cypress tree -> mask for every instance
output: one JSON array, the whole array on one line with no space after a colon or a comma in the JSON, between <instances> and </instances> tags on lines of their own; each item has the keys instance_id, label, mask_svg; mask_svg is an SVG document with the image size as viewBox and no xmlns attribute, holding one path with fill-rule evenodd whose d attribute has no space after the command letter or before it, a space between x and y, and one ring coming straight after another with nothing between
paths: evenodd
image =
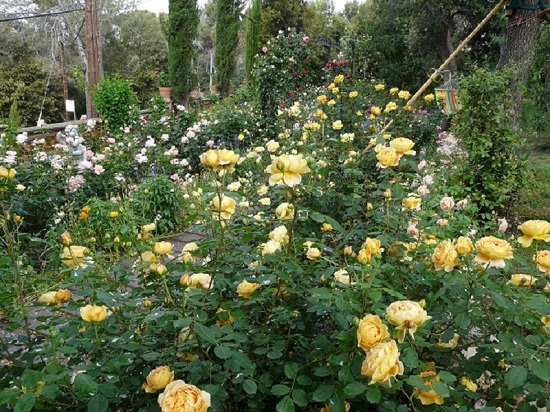
<instances>
[{"instance_id":1,"label":"cypress tree","mask_svg":"<svg viewBox=\"0 0 550 412\"><path fill-rule=\"evenodd\" d=\"M238 41L238 34L240 26L240 17L243 1L241 0L218 0L216 12L216 51L215 55L216 69L216 80L222 96L228 96L231 79L234 73L235 73Z\"/></svg>"},{"instance_id":2,"label":"cypress tree","mask_svg":"<svg viewBox=\"0 0 550 412\"><path fill-rule=\"evenodd\" d=\"M255 57L258 52L259 48L261 17L261 8L262 0L253 0L252 6L248 14L248 26L246 36L246 46L245 61L246 77L248 84L253 85L254 83L254 77L252 71Z\"/></svg>"},{"instance_id":3,"label":"cypress tree","mask_svg":"<svg viewBox=\"0 0 550 412\"><path fill-rule=\"evenodd\" d=\"M187 102L190 89L192 67L192 63L195 52L195 47L193 43L196 37L199 20L199 13L197 5L197 0L169 0L169 7L168 34L169 58L169 75L172 85L173 99L177 102Z\"/></svg>"}]
</instances>

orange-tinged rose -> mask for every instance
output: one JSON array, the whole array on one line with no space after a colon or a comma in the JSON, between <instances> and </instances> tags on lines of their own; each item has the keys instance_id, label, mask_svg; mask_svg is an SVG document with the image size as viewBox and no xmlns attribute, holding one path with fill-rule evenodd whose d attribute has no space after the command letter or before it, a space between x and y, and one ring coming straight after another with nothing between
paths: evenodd
<instances>
[{"instance_id":1,"label":"orange-tinged rose","mask_svg":"<svg viewBox=\"0 0 550 412\"><path fill-rule=\"evenodd\" d=\"M73 246L65 246L62 253L60 257L66 265L73 268L77 268L83 264L85 254L89 251L87 248L83 246L71 245Z\"/></svg>"},{"instance_id":2,"label":"orange-tinged rose","mask_svg":"<svg viewBox=\"0 0 550 412\"><path fill-rule=\"evenodd\" d=\"M51 303L57 303L56 299L55 298L56 293L55 291L52 291L44 293L38 297L38 302L50 304Z\"/></svg>"},{"instance_id":3,"label":"orange-tinged rose","mask_svg":"<svg viewBox=\"0 0 550 412\"><path fill-rule=\"evenodd\" d=\"M245 280L243 280L237 287L237 292L239 296L246 299L250 298L253 293L260 285L257 283L251 283Z\"/></svg>"},{"instance_id":4,"label":"orange-tinged rose","mask_svg":"<svg viewBox=\"0 0 550 412\"><path fill-rule=\"evenodd\" d=\"M393 340L385 342L381 342L370 349L362 365L361 374L371 378L369 384L378 383L382 383L391 386L391 378L403 374L404 370L403 364L399 359L399 353L396 342Z\"/></svg>"},{"instance_id":5,"label":"orange-tinged rose","mask_svg":"<svg viewBox=\"0 0 550 412\"><path fill-rule=\"evenodd\" d=\"M55 301L58 303L63 303L68 302L71 298L71 293L69 290L65 289L61 289L56 292L55 293Z\"/></svg>"},{"instance_id":6,"label":"orange-tinged rose","mask_svg":"<svg viewBox=\"0 0 550 412\"><path fill-rule=\"evenodd\" d=\"M60 240L62 244L66 246L70 246L72 243L72 238L69 232L68 231L64 231L62 235L60 235Z\"/></svg>"},{"instance_id":7,"label":"orange-tinged rose","mask_svg":"<svg viewBox=\"0 0 550 412\"><path fill-rule=\"evenodd\" d=\"M533 240L543 240L546 242L550 242L550 223L546 221L542 220L529 220L517 227L523 232L523 236L518 238L518 242L524 247L529 247L532 243Z\"/></svg>"},{"instance_id":8,"label":"orange-tinged rose","mask_svg":"<svg viewBox=\"0 0 550 412\"><path fill-rule=\"evenodd\" d=\"M436 270L441 270L443 269L447 272L451 272L458 263L457 252L454 246L450 240L446 240L439 243L436 247L433 253L432 257L432 261L434 262Z\"/></svg>"},{"instance_id":9,"label":"orange-tinged rose","mask_svg":"<svg viewBox=\"0 0 550 412\"><path fill-rule=\"evenodd\" d=\"M473 252L474 248L474 246L470 238L462 236L457 239L457 240L455 248L458 254L463 255Z\"/></svg>"},{"instance_id":10,"label":"orange-tinged rose","mask_svg":"<svg viewBox=\"0 0 550 412\"><path fill-rule=\"evenodd\" d=\"M408 155L414 155L417 153L412 149L414 146L414 142L411 140L407 138L401 137L396 138L390 141L390 147L392 147L396 150L397 154Z\"/></svg>"},{"instance_id":11,"label":"orange-tinged rose","mask_svg":"<svg viewBox=\"0 0 550 412\"><path fill-rule=\"evenodd\" d=\"M535 257L535 260L537 264L539 270L544 273L550 273L550 251L548 250L542 250L537 253Z\"/></svg>"},{"instance_id":12,"label":"orange-tinged rose","mask_svg":"<svg viewBox=\"0 0 550 412\"><path fill-rule=\"evenodd\" d=\"M362 247L365 251L371 255L375 255L384 251L384 250L385 249L381 248L381 243L379 239L373 238L367 238L362 246Z\"/></svg>"},{"instance_id":13,"label":"orange-tinged rose","mask_svg":"<svg viewBox=\"0 0 550 412\"><path fill-rule=\"evenodd\" d=\"M174 380L174 372L170 370L170 366L159 366L153 370L149 373L146 379L146 383L142 386L144 390L148 393L154 393L166 387L170 383Z\"/></svg>"},{"instance_id":14,"label":"orange-tinged rose","mask_svg":"<svg viewBox=\"0 0 550 412\"><path fill-rule=\"evenodd\" d=\"M209 393L202 391L194 385L188 384L181 380L175 380L166 386L163 393L159 395L158 402L162 412L206 412L210 406L211 402Z\"/></svg>"},{"instance_id":15,"label":"orange-tinged rose","mask_svg":"<svg viewBox=\"0 0 550 412\"><path fill-rule=\"evenodd\" d=\"M87 305L80 308L80 314L83 320L89 322L100 322L104 320L107 316L107 306L101 306Z\"/></svg>"},{"instance_id":16,"label":"orange-tinged rose","mask_svg":"<svg viewBox=\"0 0 550 412\"><path fill-rule=\"evenodd\" d=\"M423 405L429 405L434 404L442 405L444 401L442 396L436 393L434 389L427 390L416 388L414 394L415 397L420 400ZM431 371L422 372L419 376L424 379L424 385L432 387L434 381L440 381L439 377L435 371Z\"/></svg>"},{"instance_id":17,"label":"orange-tinged rose","mask_svg":"<svg viewBox=\"0 0 550 412\"><path fill-rule=\"evenodd\" d=\"M517 286L531 286L535 284L537 280L538 279L533 276L524 274L513 274L508 282L508 283L513 284Z\"/></svg>"},{"instance_id":18,"label":"orange-tinged rose","mask_svg":"<svg viewBox=\"0 0 550 412\"><path fill-rule=\"evenodd\" d=\"M489 266L497 268L501 268L505 267L505 259L509 259L513 258L513 253L510 244L505 240L490 236L488 237L484 237L477 241L475 245L478 253L475 258L475 262L485 267Z\"/></svg>"},{"instance_id":19,"label":"orange-tinged rose","mask_svg":"<svg viewBox=\"0 0 550 412\"><path fill-rule=\"evenodd\" d=\"M272 175L269 180L269 185L285 185L291 187L295 186L301 183L302 175L310 172L310 169L307 164L307 161L302 154L294 155L289 155L285 154L273 159L272 164L265 169L266 172Z\"/></svg>"},{"instance_id":20,"label":"orange-tinged rose","mask_svg":"<svg viewBox=\"0 0 550 412\"><path fill-rule=\"evenodd\" d=\"M397 301L390 304L387 308L385 318L390 324L396 327L398 342L403 342L407 329L411 337L414 338L414 334L416 331L423 323L431 318L418 302L406 300L402 301Z\"/></svg>"},{"instance_id":21,"label":"orange-tinged rose","mask_svg":"<svg viewBox=\"0 0 550 412\"><path fill-rule=\"evenodd\" d=\"M368 264L372 261L372 254L367 250L363 248L362 248L357 255L357 260L359 263L363 263Z\"/></svg>"},{"instance_id":22,"label":"orange-tinged rose","mask_svg":"<svg viewBox=\"0 0 550 412\"><path fill-rule=\"evenodd\" d=\"M379 316L368 314L359 322L357 333L358 347L360 347L367 352L379 343L388 338L389 336L387 326L382 323Z\"/></svg>"}]
</instances>

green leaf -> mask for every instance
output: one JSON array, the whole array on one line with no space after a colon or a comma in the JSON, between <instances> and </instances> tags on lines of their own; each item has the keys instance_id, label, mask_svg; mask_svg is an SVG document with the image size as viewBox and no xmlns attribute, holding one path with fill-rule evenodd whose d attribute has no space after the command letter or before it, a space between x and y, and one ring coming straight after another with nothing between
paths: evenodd
<instances>
[{"instance_id":1,"label":"green leaf","mask_svg":"<svg viewBox=\"0 0 550 412\"><path fill-rule=\"evenodd\" d=\"M34 393L30 392L24 394L20 397L15 405L14 410L14 412L29 412L32 410L36 400L36 397Z\"/></svg>"},{"instance_id":2,"label":"green leaf","mask_svg":"<svg viewBox=\"0 0 550 412\"><path fill-rule=\"evenodd\" d=\"M412 348L408 347L404 349L402 354L401 359L405 366L410 369L415 369L418 365L418 356L416 350Z\"/></svg>"},{"instance_id":3,"label":"green leaf","mask_svg":"<svg viewBox=\"0 0 550 412\"><path fill-rule=\"evenodd\" d=\"M367 390L366 395L367 401L371 403L376 404L380 402L382 396L381 392L378 388L370 387Z\"/></svg>"},{"instance_id":4,"label":"green leaf","mask_svg":"<svg viewBox=\"0 0 550 412\"><path fill-rule=\"evenodd\" d=\"M457 380L456 376L455 376L449 372L445 371L440 371L438 374L438 375L443 382L453 382Z\"/></svg>"},{"instance_id":5,"label":"green leaf","mask_svg":"<svg viewBox=\"0 0 550 412\"><path fill-rule=\"evenodd\" d=\"M342 227L337 221L330 217L317 212L312 212L310 215L311 219L319 223L329 223L336 230L341 233L345 233L345 231Z\"/></svg>"},{"instance_id":6,"label":"green leaf","mask_svg":"<svg viewBox=\"0 0 550 412\"><path fill-rule=\"evenodd\" d=\"M292 392L292 398L295 404L301 407L303 407L307 406L308 402L308 396L306 392L304 390L300 389L294 389Z\"/></svg>"},{"instance_id":7,"label":"green leaf","mask_svg":"<svg viewBox=\"0 0 550 412\"><path fill-rule=\"evenodd\" d=\"M74 385L78 392L83 393L94 393L97 391L98 385L92 376L85 374L77 374L74 381Z\"/></svg>"},{"instance_id":8,"label":"green leaf","mask_svg":"<svg viewBox=\"0 0 550 412\"><path fill-rule=\"evenodd\" d=\"M447 386L441 382L437 381L432 381L432 386L436 393L445 398L445 397L449 397L449 390Z\"/></svg>"},{"instance_id":9,"label":"green leaf","mask_svg":"<svg viewBox=\"0 0 550 412\"><path fill-rule=\"evenodd\" d=\"M284 372L286 377L293 380L297 373L300 366L298 363L294 362L289 362L284 365Z\"/></svg>"},{"instance_id":10,"label":"green leaf","mask_svg":"<svg viewBox=\"0 0 550 412\"><path fill-rule=\"evenodd\" d=\"M232 359L235 363L236 364L242 368L248 370L248 369L252 370L254 367L254 365L246 354L242 352L236 351L232 351Z\"/></svg>"},{"instance_id":11,"label":"green leaf","mask_svg":"<svg viewBox=\"0 0 550 412\"><path fill-rule=\"evenodd\" d=\"M470 318L466 312L462 312L457 314L454 320L455 325L460 328L468 328L471 322Z\"/></svg>"},{"instance_id":12,"label":"green leaf","mask_svg":"<svg viewBox=\"0 0 550 412\"><path fill-rule=\"evenodd\" d=\"M328 400L331 397L333 393L333 389L332 385L324 384L322 384L314 391L313 396L313 400L317 402L324 402Z\"/></svg>"},{"instance_id":13,"label":"green leaf","mask_svg":"<svg viewBox=\"0 0 550 412\"><path fill-rule=\"evenodd\" d=\"M367 387L363 384L359 382L355 382L348 384L344 389L344 393L348 396L355 396L364 393Z\"/></svg>"},{"instance_id":14,"label":"green leaf","mask_svg":"<svg viewBox=\"0 0 550 412\"><path fill-rule=\"evenodd\" d=\"M505 375L505 382L509 389L517 388L523 386L527 379L528 373L527 369L522 366L517 367L512 367Z\"/></svg>"},{"instance_id":15,"label":"green leaf","mask_svg":"<svg viewBox=\"0 0 550 412\"><path fill-rule=\"evenodd\" d=\"M491 296L492 296L496 304L502 308L507 309L509 306L507 299L506 299L501 295L495 292L491 292Z\"/></svg>"},{"instance_id":16,"label":"green leaf","mask_svg":"<svg viewBox=\"0 0 550 412\"><path fill-rule=\"evenodd\" d=\"M232 353L231 349L227 347L222 346L218 346L214 348L214 352L216 355L217 356L222 359L227 359L231 357Z\"/></svg>"},{"instance_id":17,"label":"green leaf","mask_svg":"<svg viewBox=\"0 0 550 412\"><path fill-rule=\"evenodd\" d=\"M245 379L243 382L243 388L246 393L250 395L252 395L256 394L257 390L257 386L256 382L251 379Z\"/></svg>"},{"instance_id":18,"label":"green leaf","mask_svg":"<svg viewBox=\"0 0 550 412\"><path fill-rule=\"evenodd\" d=\"M276 384L271 388L271 392L275 395L278 396L282 396L288 394L290 391L290 387L286 386L288 385L280 384Z\"/></svg>"},{"instance_id":19,"label":"green leaf","mask_svg":"<svg viewBox=\"0 0 550 412\"><path fill-rule=\"evenodd\" d=\"M550 362L542 357L540 360L531 359L527 362L530 370L539 378L546 382L550 381Z\"/></svg>"},{"instance_id":20,"label":"green leaf","mask_svg":"<svg viewBox=\"0 0 550 412\"><path fill-rule=\"evenodd\" d=\"M47 385L42 389L41 396L42 397L49 400L53 400L57 398L60 394L61 392L58 386L56 385Z\"/></svg>"},{"instance_id":21,"label":"green leaf","mask_svg":"<svg viewBox=\"0 0 550 412\"><path fill-rule=\"evenodd\" d=\"M547 298L543 296L538 295L533 297L532 297L526 302L525 306L530 307L528 308L532 309L538 313L539 315L544 316L550 315L550 305L548 305L548 303Z\"/></svg>"},{"instance_id":22,"label":"green leaf","mask_svg":"<svg viewBox=\"0 0 550 412\"><path fill-rule=\"evenodd\" d=\"M195 322L194 325L194 329L197 335L204 341L210 343L216 343L216 334L214 330L203 325L201 323Z\"/></svg>"},{"instance_id":23,"label":"green leaf","mask_svg":"<svg viewBox=\"0 0 550 412\"><path fill-rule=\"evenodd\" d=\"M162 355L158 352L150 352L142 355L142 357L144 360L149 362L154 361Z\"/></svg>"},{"instance_id":24,"label":"green leaf","mask_svg":"<svg viewBox=\"0 0 550 412\"><path fill-rule=\"evenodd\" d=\"M88 403L88 406L87 411L90 412L103 412L107 411L109 404L108 399L104 396L100 394L97 394L92 397Z\"/></svg>"},{"instance_id":25,"label":"green leaf","mask_svg":"<svg viewBox=\"0 0 550 412\"><path fill-rule=\"evenodd\" d=\"M285 396L281 401L277 403L276 407L276 411L279 412L294 412L295 410L294 403L292 400L289 396Z\"/></svg>"}]
</instances>

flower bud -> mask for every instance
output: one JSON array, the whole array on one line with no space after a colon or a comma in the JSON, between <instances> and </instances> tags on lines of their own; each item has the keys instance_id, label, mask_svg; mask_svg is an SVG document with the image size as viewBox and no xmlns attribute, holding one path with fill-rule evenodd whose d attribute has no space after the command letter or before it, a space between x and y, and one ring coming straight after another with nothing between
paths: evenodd
<instances>
[{"instance_id":1,"label":"flower bud","mask_svg":"<svg viewBox=\"0 0 550 412\"><path fill-rule=\"evenodd\" d=\"M180 285L185 286L187 286L186 287L191 285L191 281L189 275L187 274L185 274L180 277L180 282L179 280Z\"/></svg>"},{"instance_id":2,"label":"flower bud","mask_svg":"<svg viewBox=\"0 0 550 412\"><path fill-rule=\"evenodd\" d=\"M61 243L66 246L69 246L72 242L72 238L69 232L68 231L64 231L62 235L61 233L60 239Z\"/></svg>"}]
</instances>

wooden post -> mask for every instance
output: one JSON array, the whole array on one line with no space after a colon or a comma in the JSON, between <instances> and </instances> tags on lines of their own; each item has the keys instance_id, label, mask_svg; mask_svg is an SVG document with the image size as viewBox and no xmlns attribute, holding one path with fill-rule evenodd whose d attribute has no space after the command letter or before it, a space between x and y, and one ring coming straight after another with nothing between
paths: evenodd
<instances>
[{"instance_id":1,"label":"wooden post","mask_svg":"<svg viewBox=\"0 0 550 412\"><path fill-rule=\"evenodd\" d=\"M65 60L64 43L61 41L59 42L60 46L60 59L62 79L63 89L64 105L66 104L65 103L68 99L68 86L66 69ZM65 111L65 118L66 122L70 122L70 117L69 112Z\"/></svg>"},{"instance_id":2,"label":"wooden post","mask_svg":"<svg viewBox=\"0 0 550 412\"><path fill-rule=\"evenodd\" d=\"M85 0L85 17L86 39L86 74L87 82L86 97L87 117L92 118L97 117L97 111L93 104L91 96L93 89L99 82L101 74L101 67L102 61L100 45L99 14L99 0Z\"/></svg>"}]
</instances>

